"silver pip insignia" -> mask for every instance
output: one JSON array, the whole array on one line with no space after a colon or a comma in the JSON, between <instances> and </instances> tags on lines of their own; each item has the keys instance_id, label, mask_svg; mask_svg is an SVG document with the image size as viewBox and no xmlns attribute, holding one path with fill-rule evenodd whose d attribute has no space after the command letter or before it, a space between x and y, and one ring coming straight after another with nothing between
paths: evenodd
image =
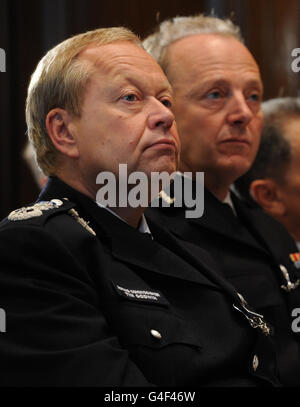
<instances>
[{"instance_id":1,"label":"silver pip insignia","mask_svg":"<svg viewBox=\"0 0 300 407\"><path fill-rule=\"evenodd\" d=\"M164 200L164 201L170 205L174 203L175 202L175 198L171 198L165 191L161 190L159 194L159 197Z\"/></svg>"},{"instance_id":2,"label":"silver pip insignia","mask_svg":"<svg viewBox=\"0 0 300 407\"><path fill-rule=\"evenodd\" d=\"M96 236L96 234L93 229L89 226L88 222L81 218L78 213L74 208L73 208L68 211L68 212L77 222L93 235Z\"/></svg>"},{"instance_id":3,"label":"silver pip insignia","mask_svg":"<svg viewBox=\"0 0 300 407\"><path fill-rule=\"evenodd\" d=\"M31 206L21 208L13 211L8 215L8 219L12 221L23 220L29 219L34 217L38 217L43 215L43 211L60 207L63 203L61 200L57 199L53 199L50 201L42 201L35 204Z\"/></svg>"}]
</instances>

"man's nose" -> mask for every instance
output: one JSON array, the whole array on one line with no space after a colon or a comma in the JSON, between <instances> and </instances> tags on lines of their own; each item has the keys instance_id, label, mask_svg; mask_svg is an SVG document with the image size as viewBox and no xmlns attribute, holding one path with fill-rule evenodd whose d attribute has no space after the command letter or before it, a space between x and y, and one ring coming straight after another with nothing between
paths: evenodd
<instances>
[{"instance_id":1,"label":"man's nose","mask_svg":"<svg viewBox=\"0 0 300 407\"><path fill-rule=\"evenodd\" d=\"M175 119L174 115L171 110L167 107L160 101L156 99L151 101L150 113L148 119L148 125L150 129L161 128L164 130L168 130L172 125L173 124Z\"/></svg>"},{"instance_id":2,"label":"man's nose","mask_svg":"<svg viewBox=\"0 0 300 407\"><path fill-rule=\"evenodd\" d=\"M229 102L229 107L228 120L231 125L242 126L242 127L246 125L250 122L253 117L253 113L249 106L245 97L242 93L237 93L232 95Z\"/></svg>"}]
</instances>

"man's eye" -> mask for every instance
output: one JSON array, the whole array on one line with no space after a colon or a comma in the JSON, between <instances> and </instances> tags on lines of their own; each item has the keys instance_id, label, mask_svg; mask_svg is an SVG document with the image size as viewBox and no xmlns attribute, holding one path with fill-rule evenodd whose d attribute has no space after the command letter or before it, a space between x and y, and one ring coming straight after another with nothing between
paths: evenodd
<instances>
[{"instance_id":1,"label":"man's eye","mask_svg":"<svg viewBox=\"0 0 300 407\"><path fill-rule=\"evenodd\" d=\"M209 99L219 99L221 97L221 93L218 91L214 91L209 93L205 96Z\"/></svg>"},{"instance_id":2,"label":"man's eye","mask_svg":"<svg viewBox=\"0 0 300 407\"><path fill-rule=\"evenodd\" d=\"M172 104L170 100L168 99L164 99L160 101L162 102L161 103L168 108L171 108L172 106Z\"/></svg>"},{"instance_id":3,"label":"man's eye","mask_svg":"<svg viewBox=\"0 0 300 407\"><path fill-rule=\"evenodd\" d=\"M125 95L123 98L122 96L122 99L127 101L132 102L137 100L137 96L134 94L127 94L129 95Z\"/></svg>"}]
</instances>

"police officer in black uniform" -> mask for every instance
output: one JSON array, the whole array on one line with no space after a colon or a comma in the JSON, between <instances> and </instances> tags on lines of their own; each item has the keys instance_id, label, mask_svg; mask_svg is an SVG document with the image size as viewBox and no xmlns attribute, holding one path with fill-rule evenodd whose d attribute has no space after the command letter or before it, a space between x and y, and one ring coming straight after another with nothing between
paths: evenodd
<instances>
[{"instance_id":1,"label":"police officer in black uniform","mask_svg":"<svg viewBox=\"0 0 300 407\"><path fill-rule=\"evenodd\" d=\"M174 90L175 105L174 110L178 129L182 144L181 171L187 174L178 182L174 182L170 198L165 193L161 197L175 200L171 208L150 209L148 213L149 218L157 221L180 239L207 249L218 265L223 276L229 281L273 324L278 353L280 379L287 385L300 385L299 333L293 331L293 310L300 307L300 274L293 261L293 255L298 251L292 239L284 228L258 208L251 208L244 205L230 189L231 184L249 168L255 157L258 148L263 117L261 109L262 85L259 69L253 57L241 41L239 30L229 21L200 15L195 17L185 17L162 22L155 33L144 41L145 46L157 59L164 69ZM176 207L176 187L185 181L186 177L192 178L194 192L204 193L204 210L202 218L186 218L187 207ZM204 171L204 191L196 182L196 173Z\"/></svg>"},{"instance_id":2,"label":"police officer in black uniform","mask_svg":"<svg viewBox=\"0 0 300 407\"><path fill-rule=\"evenodd\" d=\"M204 250L189 245L185 246L154 222L147 222L143 215L144 208L110 203L109 209L98 198L107 186L100 178L104 171L112 175L107 193L125 199L118 188L121 182L118 177L119 163L126 164L129 174L144 172L149 180L152 171L175 171L178 163L179 143L174 121L170 86L156 61L141 48L137 37L123 27L97 30L76 36L55 47L40 61L29 86L26 110L29 136L35 147L38 161L49 180L36 203L14 211L0 225L0 305L6 314L6 330L0 333L0 386L183 386L280 386L271 326L262 315L251 309L246 299L223 278L214 259Z\"/></svg>"}]
</instances>

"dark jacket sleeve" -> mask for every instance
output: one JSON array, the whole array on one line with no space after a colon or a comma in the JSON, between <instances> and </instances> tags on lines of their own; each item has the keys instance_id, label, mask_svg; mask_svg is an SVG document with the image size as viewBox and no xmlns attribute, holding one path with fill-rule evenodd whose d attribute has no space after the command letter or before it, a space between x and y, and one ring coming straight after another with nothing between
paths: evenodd
<instances>
[{"instance_id":1,"label":"dark jacket sleeve","mask_svg":"<svg viewBox=\"0 0 300 407\"><path fill-rule=\"evenodd\" d=\"M128 353L121 345L109 326L102 311L99 294L83 264L54 236L41 227L29 226L16 222L16 225L1 229L0 236L0 306L6 313L6 331L0 333L0 358L1 362L0 379L0 386L151 386L136 365L130 360Z\"/></svg>"}]
</instances>

